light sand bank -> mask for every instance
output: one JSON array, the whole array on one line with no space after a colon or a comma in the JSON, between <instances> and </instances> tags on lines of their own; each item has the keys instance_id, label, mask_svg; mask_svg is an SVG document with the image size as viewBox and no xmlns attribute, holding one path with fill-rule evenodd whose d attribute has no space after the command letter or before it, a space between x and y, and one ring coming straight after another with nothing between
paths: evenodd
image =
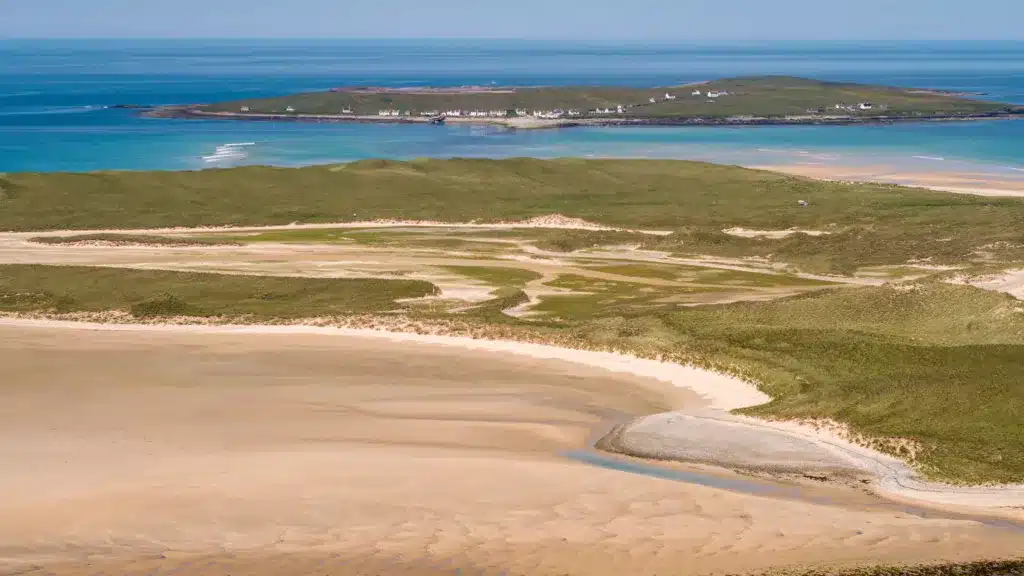
<instances>
[{"instance_id":1,"label":"light sand bank","mask_svg":"<svg viewBox=\"0 0 1024 576\"><path fill-rule=\"evenodd\" d=\"M992 174L947 172L942 171L926 172L894 166L873 166L805 165L796 164L792 165L757 165L750 168L767 170L824 180L855 182L873 182L925 188L940 191L986 196L1024 197L1024 171L1019 178L1011 175L999 176Z\"/></svg>"}]
</instances>

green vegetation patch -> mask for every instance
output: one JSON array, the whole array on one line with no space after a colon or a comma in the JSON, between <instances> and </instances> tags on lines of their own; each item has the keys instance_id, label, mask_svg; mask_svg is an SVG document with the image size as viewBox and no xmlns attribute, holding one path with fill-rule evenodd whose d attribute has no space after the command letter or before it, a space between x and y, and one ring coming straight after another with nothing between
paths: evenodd
<instances>
[{"instance_id":1,"label":"green vegetation patch","mask_svg":"<svg viewBox=\"0 0 1024 576\"><path fill-rule=\"evenodd\" d=\"M665 312L677 309L681 304L689 301L688 295L707 293L709 289L651 285L626 281L614 281L599 279L573 274L562 274L556 279L545 284L551 287L569 289L580 294L552 295L543 296L538 304L533 307L534 312L571 322L618 315L629 316Z\"/></svg>"},{"instance_id":2,"label":"green vegetation patch","mask_svg":"<svg viewBox=\"0 0 1024 576\"><path fill-rule=\"evenodd\" d=\"M813 287L834 285L834 283L798 277L794 275L773 273L764 273L672 264L647 263L618 264L593 266L589 268L596 271L639 278L651 278L700 284L717 284L724 288L735 287L755 287L759 288L782 287Z\"/></svg>"},{"instance_id":3,"label":"green vegetation patch","mask_svg":"<svg viewBox=\"0 0 1024 576\"><path fill-rule=\"evenodd\" d=\"M226 234L220 233L205 235L203 238L241 243L272 243L317 244L347 243L388 248L399 248L406 247L416 249L483 252L493 253L506 251L507 245L475 240L471 238L447 237L436 232L426 231L404 231L374 228L362 229L328 228L318 229L272 230L261 232L242 234Z\"/></svg>"},{"instance_id":4,"label":"green vegetation patch","mask_svg":"<svg viewBox=\"0 0 1024 576\"><path fill-rule=\"evenodd\" d=\"M395 300L433 295L437 292L436 286L424 281L397 279L326 279L233 275L92 267L25 265L0 265L0 310L11 312L80 312L124 310L141 317L173 315L202 316L249 316L262 319L291 318L392 311L402 307Z\"/></svg>"},{"instance_id":5,"label":"green vegetation patch","mask_svg":"<svg viewBox=\"0 0 1024 576\"><path fill-rule=\"evenodd\" d=\"M94 234L83 234L67 236L42 236L30 238L31 242L43 244L60 245L71 245L75 244L97 242L128 245L135 244L163 246L204 246L227 245L241 245L241 243L228 239L220 239L212 237L175 237L152 235L111 233L98 233Z\"/></svg>"},{"instance_id":6,"label":"green vegetation patch","mask_svg":"<svg viewBox=\"0 0 1024 576\"><path fill-rule=\"evenodd\" d=\"M533 271L519 268L509 267L458 266L445 266L441 268L463 276L481 281L494 286L521 288L529 282L542 278L541 274Z\"/></svg>"}]
</instances>

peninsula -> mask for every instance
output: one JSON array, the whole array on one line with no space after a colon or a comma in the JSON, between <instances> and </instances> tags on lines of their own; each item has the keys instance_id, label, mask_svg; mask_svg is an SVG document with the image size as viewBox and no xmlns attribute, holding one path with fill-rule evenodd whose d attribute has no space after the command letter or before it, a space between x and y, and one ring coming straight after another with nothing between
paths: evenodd
<instances>
[{"instance_id":1,"label":"peninsula","mask_svg":"<svg viewBox=\"0 0 1024 576\"><path fill-rule=\"evenodd\" d=\"M876 122L976 119L1024 115L1024 106L968 98L961 94L941 91L828 82L784 76L769 76L726 79L681 85L645 88L625 87L494 87L468 86L443 88L349 87L270 98L217 103L158 107L144 113L150 117L219 118L277 121L421 123L462 122L496 124L519 128L534 128L585 125L645 125L846 124Z\"/></svg>"}]
</instances>

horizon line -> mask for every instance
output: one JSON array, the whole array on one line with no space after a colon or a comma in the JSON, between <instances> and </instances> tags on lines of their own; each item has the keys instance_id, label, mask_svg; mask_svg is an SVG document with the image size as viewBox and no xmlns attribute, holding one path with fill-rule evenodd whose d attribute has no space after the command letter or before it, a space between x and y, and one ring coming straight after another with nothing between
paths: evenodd
<instances>
[{"instance_id":1,"label":"horizon line","mask_svg":"<svg viewBox=\"0 0 1024 576\"><path fill-rule=\"evenodd\" d=\"M936 38L918 39L896 38L849 38L837 39L793 38L757 39L703 38L699 39L641 38L547 38L451 36L447 37L357 36L329 37L325 36L0 36L0 41L22 41L26 40L49 41L197 41L205 40L228 41L365 41L448 42L467 41L573 43L643 43L680 45L710 43L750 44L810 42L831 44L852 43L1024 43L1024 38Z\"/></svg>"}]
</instances>

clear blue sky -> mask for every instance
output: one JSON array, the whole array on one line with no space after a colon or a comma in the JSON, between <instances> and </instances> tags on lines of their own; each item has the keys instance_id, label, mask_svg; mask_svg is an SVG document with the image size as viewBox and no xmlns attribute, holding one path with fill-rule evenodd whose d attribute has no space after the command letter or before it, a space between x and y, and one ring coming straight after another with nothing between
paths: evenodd
<instances>
[{"instance_id":1,"label":"clear blue sky","mask_svg":"<svg viewBox=\"0 0 1024 576\"><path fill-rule=\"evenodd\" d=\"M705 40L856 40L981 39L1024 40L1024 0L733 0L193 0L0 0L0 37L56 37L359 38L515 38L701 41Z\"/></svg>"}]
</instances>

